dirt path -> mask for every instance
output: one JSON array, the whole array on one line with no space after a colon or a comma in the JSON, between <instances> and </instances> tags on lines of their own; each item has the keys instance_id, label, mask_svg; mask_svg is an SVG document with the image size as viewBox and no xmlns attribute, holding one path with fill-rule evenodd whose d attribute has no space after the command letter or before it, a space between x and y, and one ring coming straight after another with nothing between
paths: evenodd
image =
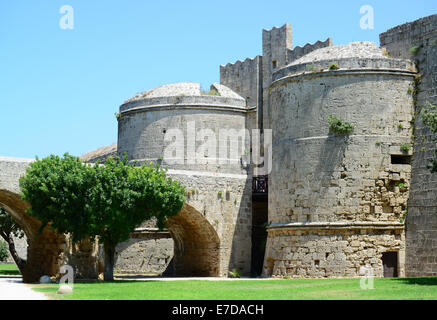
<instances>
[{"instance_id":1,"label":"dirt path","mask_svg":"<svg viewBox=\"0 0 437 320\"><path fill-rule=\"evenodd\" d=\"M22 283L21 277L0 277L0 300L49 300L43 293L36 292L31 289L28 285Z\"/></svg>"}]
</instances>

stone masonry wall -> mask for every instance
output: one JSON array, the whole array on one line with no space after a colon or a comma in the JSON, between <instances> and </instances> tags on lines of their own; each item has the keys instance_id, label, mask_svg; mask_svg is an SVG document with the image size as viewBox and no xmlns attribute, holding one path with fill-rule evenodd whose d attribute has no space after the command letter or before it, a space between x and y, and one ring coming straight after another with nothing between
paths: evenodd
<instances>
[{"instance_id":1,"label":"stone masonry wall","mask_svg":"<svg viewBox=\"0 0 437 320\"><path fill-rule=\"evenodd\" d=\"M224 66L220 65L220 84L228 87L236 92L246 99L247 99L247 105L251 107L259 106L262 102L262 93L260 89L262 85L262 56L257 56L252 59L247 58L243 61L238 60L236 63L229 63Z\"/></svg>"},{"instance_id":2,"label":"stone masonry wall","mask_svg":"<svg viewBox=\"0 0 437 320\"><path fill-rule=\"evenodd\" d=\"M262 127L264 129L271 129L272 125L269 120L269 88L272 81L272 76L275 70L286 65L287 63L287 51L292 49L293 44L292 39L292 30L291 25L286 24L279 28L275 27L270 30L262 30L262 79L263 101L263 106L262 110L263 114Z\"/></svg>"},{"instance_id":3,"label":"stone masonry wall","mask_svg":"<svg viewBox=\"0 0 437 320\"><path fill-rule=\"evenodd\" d=\"M411 123L413 116L413 99L409 91L415 72L409 69L409 61L382 59L338 59L339 70L314 69L300 73L300 66L291 66L278 70L270 89L270 115L273 126L273 167L269 179L269 229L264 274L276 276L286 273L291 276L302 277L329 277L358 276L361 266L373 266L376 276L382 276L382 252L398 251L399 274L404 274L404 253L403 222L410 184L411 167L409 161L412 149L403 152L400 146L411 143ZM347 135L333 134L327 117L332 114L354 125L353 132ZM359 62L356 68L346 68Z\"/></svg>"},{"instance_id":4,"label":"stone masonry wall","mask_svg":"<svg viewBox=\"0 0 437 320\"><path fill-rule=\"evenodd\" d=\"M416 61L421 78L418 88L416 99L414 142L414 151L412 165L412 176L408 206L408 212L406 220L406 276L437 276L437 174L432 174L427 167L435 156L436 149L434 140L437 136L431 133L422 122L420 112L427 103L437 104L437 15L433 15L391 29L380 35L381 46L386 48L389 54L396 58L408 58ZM409 51L414 46L418 46L417 55Z\"/></svg>"},{"instance_id":5,"label":"stone masonry wall","mask_svg":"<svg viewBox=\"0 0 437 320\"><path fill-rule=\"evenodd\" d=\"M23 238L21 238L13 237L15 248L17 253L19 257L25 260L27 259L27 239L25 235ZM9 253L9 257L8 257L6 262L9 263L14 263L14 261ZM0 242L2 242L7 243L2 239L4 238L0 238Z\"/></svg>"},{"instance_id":6,"label":"stone masonry wall","mask_svg":"<svg viewBox=\"0 0 437 320\"><path fill-rule=\"evenodd\" d=\"M200 216L196 219L205 220L204 222L200 221L199 226L205 225L200 229L206 229L210 224L220 240L219 253L220 259L219 264L220 276L226 276L229 270L236 268L247 275L250 273L251 251L251 228L252 224L251 209L251 180L249 176L245 178L242 176L220 174L222 175L202 175L195 172L182 174L171 170L167 173L185 185L187 196L187 204L196 209ZM201 231L194 229L187 242L199 243L204 242L206 246L212 239L204 239ZM208 262L207 256L213 253L208 251L203 257L198 257L195 259L201 259L205 258Z\"/></svg>"},{"instance_id":7,"label":"stone masonry wall","mask_svg":"<svg viewBox=\"0 0 437 320\"><path fill-rule=\"evenodd\" d=\"M315 228L311 230L269 230L268 258L265 263L265 273L277 276L289 275L293 277L309 277L313 278L334 277L356 277L360 275L360 268L364 266L371 266L376 277L383 277L382 253L390 251L399 251L399 260L403 261L405 253L405 236L402 227L396 230L372 229L357 229L353 230L341 229L319 229ZM402 263L397 271L400 276L405 275Z\"/></svg>"},{"instance_id":8,"label":"stone masonry wall","mask_svg":"<svg viewBox=\"0 0 437 320\"><path fill-rule=\"evenodd\" d=\"M142 112L123 114L119 121L118 144L118 150L119 156L127 152L129 160L148 161L157 162L161 157L163 166L182 170L186 169L243 174L247 172L246 168L240 165L245 147L236 150L239 154L228 154L228 158L224 158L222 162L218 157L222 155L218 151L222 142L220 135L220 130L240 130L245 129L246 121L246 111L238 112L225 110L217 112L206 107L202 109L195 109L183 108L177 109L173 107L168 109L158 109ZM199 130L212 130L216 137L216 149L205 150L204 158L185 160L189 153L197 151L202 141L207 140L199 134ZM184 149L177 149L174 154L166 155L166 149L173 141L165 141L166 132L173 129L180 129L183 134L176 137L182 139ZM237 134L226 137L230 139L238 139Z\"/></svg>"},{"instance_id":9,"label":"stone masonry wall","mask_svg":"<svg viewBox=\"0 0 437 320\"><path fill-rule=\"evenodd\" d=\"M238 61L234 63L229 63L224 66L220 66L220 84L227 86L245 98L249 108L255 108L254 112L248 113L247 129L262 128L262 108L263 104L262 77L262 56L258 56L252 59L247 58L243 61Z\"/></svg>"},{"instance_id":10,"label":"stone masonry wall","mask_svg":"<svg viewBox=\"0 0 437 320\"><path fill-rule=\"evenodd\" d=\"M244 153L249 151L242 140L239 144L241 148L233 148L237 153L220 154L220 146L230 147L238 141L239 133L247 127L247 114L246 101L238 95L225 87L216 85L222 92L221 96L202 95L199 91L200 85L192 83L180 83L155 88L134 99L129 100L120 107L118 146L119 155L126 151L130 160L159 162L163 168L168 169L167 174L182 183L186 189L187 203L179 215L168 219L167 227L174 241L174 264L176 274L191 276L226 276L230 269L237 268L244 274L250 274L251 246L251 186L248 165L243 162ZM184 150L177 149L172 155L166 153L172 142L166 138L166 133L174 129L181 130L175 138L181 140ZM197 153L197 158L190 151L197 151L206 138L200 135L200 130L212 133L216 136L207 139L214 141L215 147ZM222 130L232 130L233 134L221 135Z\"/></svg>"},{"instance_id":11,"label":"stone masonry wall","mask_svg":"<svg viewBox=\"0 0 437 320\"><path fill-rule=\"evenodd\" d=\"M250 271L251 251L251 185L240 177L232 176L199 176L194 173L190 174L169 170L168 174L182 183L186 188L187 204L196 212L187 212L183 211L177 216L169 219L167 226L170 232L166 231L159 232L151 228L155 224L145 223L149 228L139 228L132 234L129 240L118 245L116 251L115 272L120 273L151 274L160 274L166 270L172 258L176 268L176 275L195 276L226 276L229 270L237 269L247 275ZM217 273L209 273L204 270L217 270Z\"/></svg>"},{"instance_id":12,"label":"stone masonry wall","mask_svg":"<svg viewBox=\"0 0 437 320\"><path fill-rule=\"evenodd\" d=\"M271 103L276 107L272 111L272 120L276 125L273 131L273 169L269 179L269 220L273 223L316 221L399 221L406 206L410 176L410 164L392 164L392 156L406 156L400 149L400 145L411 143L412 96L407 93L413 76L403 76L362 74L358 77L349 75L337 76L333 75L321 78L311 75L298 81L287 82L271 89ZM329 124L327 119L329 114L333 114L355 125L353 134L349 136L329 135Z\"/></svg>"},{"instance_id":13,"label":"stone masonry wall","mask_svg":"<svg viewBox=\"0 0 437 320\"><path fill-rule=\"evenodd\" d=\"M333 45L332 39L328 37L328 39L324 41L320 41L320 40L313 44L308 43L304 46L303 47L299 46L296 46L295 48L287 50L287 63L290 63L311 52L315 50Z\"/></svg>"},{"instance_id":14,"label":"stone masonry wall","mask_svg":"<svg viewBox=\"0 0 437 320\"><path fill-rule=\"evenodd\" d=\"M120 274L127 274L131 273L136 274L148 274L161 275L166 269L173 257L173 239L168 231L161 231L144 230L134 232L128 241L118 244L116 248L114 272Z\"/></svg>"}]
</instances>

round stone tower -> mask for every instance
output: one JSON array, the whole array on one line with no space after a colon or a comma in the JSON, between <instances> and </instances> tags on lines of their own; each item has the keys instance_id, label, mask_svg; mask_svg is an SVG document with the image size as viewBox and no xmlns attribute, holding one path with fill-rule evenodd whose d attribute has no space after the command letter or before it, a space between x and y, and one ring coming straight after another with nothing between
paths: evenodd
<instances>
[{"instance_id":1,"label":"round stone tower","mask_svg":"<svg viewBox=\"0 0 437 320\"><path fill-rule=\"evenodd\" d=\"M249 151L246 145L246 129L247 114L252 111L246 107L246 100L225 86L214 84L208 92L202 92L200 84L189 82L165 85L151 90L126 101L119 109L118 155L127 154L129 160L158 163L168 169L168 175L180 181L186 188L187 203L180 214L168 220L167 226L175 243L174 264L176 274L190 276L223 276L235 268L246 274L250 271L251 225L251 187L248 167L244 157Z\"/></svg>"},{"instance_id":2,"label":"round stone tower","mask_svg":"<svg viewBox=\"0 0 437 320\"><path fill-rule=\"evenodd\" d=\"M410 60L392 59L373 43L361 42L342 46L332 46L316 50L273 73L273 82L270 88L270 114L273 132L272 152L273 156L272 172L269 177L269 220L267 248L264 265L264 274L273 276L288 275L298 277L357 277L367 266L376 277L392 273L396 275L404 275L404 218L410 180L411 143L413 111L412 84L416 71ZM353 131L347 130L349 124Z\"/></svg>"}]
</instances>

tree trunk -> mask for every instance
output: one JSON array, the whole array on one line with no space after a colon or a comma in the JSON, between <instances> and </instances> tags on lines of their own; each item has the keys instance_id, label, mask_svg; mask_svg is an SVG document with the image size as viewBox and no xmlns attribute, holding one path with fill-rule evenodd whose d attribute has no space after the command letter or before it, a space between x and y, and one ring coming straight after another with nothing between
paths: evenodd
<instances>
[{"instance_id":1,"label":"tree trunk","mask_svg":"<svg viewBox=\"0 0 437 320\"><path fill-rule=\"evenodd\" d=\"M1 235L6 242L8 243L9 251L14 261L19 269L20 273L23 274L23 270L25 266L26 262L26 260L21 259L18 255L16 251L14 242L12 237L10 237L10 235L1 234Z\"/></svg>"},{"instance_id":2,"label":"tree trunk","mask_svg":"<svg viewBox=\"0 0 437 320\"><path fill-rule=\"evenodd\" d=\"M110 241L105 241L104 244L104 281L113 281L114 279L113 273L114 267L115 246L115 245L110 242Z\"/></svg>"},{"instance_id":3,"label":"tree trunk","mask_svg":"<svg viewBox=\"0 0 437 320\"><path fill-rule=\"evenodd\" d=\"M26 264L26 260L20 258L17 253L15 247L15 245L13 240L12 238L10 242L8 242L9 246L9 250L13 259L15 262L20 271L21 274L23 274L23 270Z\"/></svg>"}]
</instances>

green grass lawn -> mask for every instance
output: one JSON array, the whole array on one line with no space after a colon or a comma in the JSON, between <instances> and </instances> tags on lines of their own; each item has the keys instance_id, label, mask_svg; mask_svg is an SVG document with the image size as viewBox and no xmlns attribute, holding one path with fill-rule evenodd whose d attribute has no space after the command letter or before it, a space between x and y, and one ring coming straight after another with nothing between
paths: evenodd
<instances>
[{"instance_id":1,"label":"green grass lawn","mask_svg":"<svg viewBox=\"0 0 437 320\"><path fill-rule=\"evenodd\" d=\"M64 295L56 295L59 285L36 285L32 288L37 291L46 293L52 299L121 300L171 300L176 299L196 300L200 299L211 300L311 300L339 300L362 299L369 300L422 299L437 300L437 276L428 278L382 278L374 279L374 289L364 290L360 288L360 279L292 279L288 280L214 281L195 280L189 281L117 281L110 283L101 282L87 283L74 283L74 294Z\"/></svg>"},{"instance_id":2,"label":"green grass lawn","mask_svg":"<svg viewBox=\"0 0 437 320\"><path fill-rule=\"evenodd\" d=\"M21 275L16 265L14 264L0 264L0 276L3 275Z\"/></svg>"},{"instance_id":3,"label":"green grass lawn","mask_svg":"<svg viewBox=\"0 0 437 320\"><path fill-rule=\"evenodd\" d=\"M425 278L374 278L374 289L364 290L360 288L360 279L301 279L279 280L261 280L211 281L201 280L179 281L129 281L74 283L74 294L64 295L55 294L60 286L56 284L48 285L33 285L33 289L46 294L53 299L118 300L197 300L201 299L206 300L309 300L315 299L320 300L375 300L418 299L437 300L437 277L429 277ZM20 275L17 266L13 264L0 264L0 275Z\"/></svg>"}]
</instances>

